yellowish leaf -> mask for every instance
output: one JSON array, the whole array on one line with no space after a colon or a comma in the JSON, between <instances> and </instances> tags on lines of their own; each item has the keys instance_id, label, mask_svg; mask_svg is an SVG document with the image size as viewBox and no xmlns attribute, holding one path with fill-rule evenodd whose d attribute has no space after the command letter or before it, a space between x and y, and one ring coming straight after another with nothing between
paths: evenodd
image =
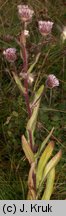
<instances>
[{"instance_id":1,"label":"yellowish leaf","mask_svg":"<svg viewBox=\"0 0 66 216\"><path fill-rule=\"evenodd\" d=\"M14 79L20 91L24 94L25 94L25 89L22 84L20 80L20 79L16 73L12 72Z\"/></svg>"},{"instance_id":2,"label":"yellowish leaf","mask_svg":"<svg viewBox=\"0 0 66 216\"><path fill-rule=\"evenodd\" d=\"M55 167L60 160L62 153L61 149L48 163L45 168L43 176L44 181L46 179L47 175L53 167Z\"/></svg>"},{"instance_id":3,"label":"yellowish leaf","mask_svg":"<svg viewBox=\"0 0 66 216\"><path fill-rule=\"evenodd\" d=\"M28 199L33 200L37 199L36 198L36 177L35 166L35 162L31 164L31 167L29 172L28 181L28 187L29 189L27 199L30 200Z\"/></svg>"},{"instance_id":4,"label":"yellowish leaf","mask_svg":"<svg viewBox=\"0 0 66 216\"><path fill-rule=\"evenodd\" d=\"M31 165L31 163L33 163L35 159L34 160L34 155L26 139L24 135L22 137L22 147L26 157Z\"/></svg>"},{"instance_id":5,"label":"yellowish leaf","mask_svg":"<svg viewBox=\"0 0 66 216\"><path fill-rule=\"evenodd\" d=\"M47 162L51 156L52 154L52 152L54 148L54 143L52 140L47 146L42 154L38 163L38 167L36 173L37 171L36 176L36 180L37 188L38 188L41 181L42 180L43 172Z\"/></svg>"},{"instance_id":6,"label":"yellowish leaf","mask_svg":"<svg viewBox=\"0 0 66 216\"><path fill-rule=\"evenodd\" d=\"M54 130L54 127L53 127L46 138L44 140L41 145L41 147L39 153L40 155L43 150L50 137L51 137Z\"/></svg>"},{"instance_id":7,"label":"yellowish leaf","mask_svg":"<svg viewBox=\"0 0 66 216\"><path fill-rule=\"evenodd\" d=\"M42 197L42 200L49 200L52 194L53 190L54 183L55 177L55 167L53 167L50 171L47 177L46 188Z\"/></svg>"}]
</instances>

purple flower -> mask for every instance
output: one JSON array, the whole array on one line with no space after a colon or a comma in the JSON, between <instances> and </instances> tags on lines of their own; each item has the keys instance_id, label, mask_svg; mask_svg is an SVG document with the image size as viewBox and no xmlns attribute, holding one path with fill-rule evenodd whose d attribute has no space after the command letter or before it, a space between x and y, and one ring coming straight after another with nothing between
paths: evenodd
<instances>
[{"instance_id":1,"label":"purple flower","mask_svg":"<svg viewBox=\"0 0 66 216\"><path fill-rule=\"evenodd\" d=\"M16 49L14 48L7 48L7 49L3 51L3 54L5 58L8 62L12 62L16 61L17 57L16 53Z\"/></svg>"},{"instance_id":2,"label":"purple flower","mask_svg":"<svg viewBox=\"0 0 66 216\"><path fill-rule=\"evenodd\" d=\"M39 28L40 33L44 36L46 36L51 33L52 28L53 24L53 22L47 21L40 21L38 22Z\"/></svg>"},{"instance_id":3,"label":"purple flower","mask_svg":"<svg viewBox=\"0 0 66 216\"><path fill-rule=\"evenodd\" d=\"M30 22L34 13L34 11L27 6L29 5L19 5L17 6L18 10L18 13L21 20L21 21L26 22Z\"/></svg>"},{"instance_id":4,"label":"purple flower","mask_svg":"<svg viewBox=\"0 0 66 216\"><path fill-rule=\"evenodd\" d=\"M46 81L46 85L48 89L49 87L51 89L57 86L59 86L59 81L56 77L55 75L51 74L49 75L48 76L48 77Z\"/></svg>"}]
</instances>

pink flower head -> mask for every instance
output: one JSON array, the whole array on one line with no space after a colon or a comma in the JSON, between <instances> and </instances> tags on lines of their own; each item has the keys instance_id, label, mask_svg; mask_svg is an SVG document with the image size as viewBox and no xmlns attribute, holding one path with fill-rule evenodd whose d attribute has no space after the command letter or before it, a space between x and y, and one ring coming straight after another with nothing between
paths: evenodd
<instances>
[{"instance_id":1,"label":"pink flower head","mask_svg":"<svg viewBox=\"0 0 66 216\"><path fill-rule=\"evenodd\" d=\"M48 77L46 81L46 84L47 88L51 88L50 89L55 87L58 86L59 86L59 81L56 77L55 75L51 74L49 75L48 76Z\"/></svg>"},{"instance_id":2,"label":"pink flower head","mask_svg":"<svg viewBox=\"0 0 66 216\"><path fill-rule=\"evenodd\" d=\"M18 12L20 19L24 22L30 22L34 13L34 11L27 6L29 5L18 5L17 8L18 8Z\"/></svg>"},{"instance_id":3,"label":"pink flower head","mask_svg":"<svg viewBox=\"0 0 66 216\"><path fill-rule=\"evenodd\" d=\"M17 59L16 50L15 48L7 48L7 49L3 51L3 54L8 62L13 62Z\"/></svg>"},{"instance_id":4,"label":"pink flower head","mask_svg":"<svg viewBox=\"0 0 66 216\"><path fill-rule=\"evenodd\" d=\"M40 21L38 22L39 28L40 33L44 36L46 36L51 33L52 28L53 24L53 22L47 21Z\"/></svg>"}]
</instances>

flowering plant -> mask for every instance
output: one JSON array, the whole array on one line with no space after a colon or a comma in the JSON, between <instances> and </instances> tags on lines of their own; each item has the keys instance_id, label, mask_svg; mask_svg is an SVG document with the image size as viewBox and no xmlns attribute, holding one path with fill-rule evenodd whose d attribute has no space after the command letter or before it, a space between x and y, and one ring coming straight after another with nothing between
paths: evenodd
<instances>
[{"instance_id":1,"label":"flowering plant","mask_svg":"<svg viewBox=\"0 0 66 216\"><path fill-rule=\"evenodd\" d=\"M28 121L26 127L26 135L22 135L21 139L22 143L22 148L28 161L29 161L30 167L29 173L28 176L28 190L27 199L33 200L38 199L46 200L50 199L53 189L55 177L55 168L61 157L61 150L53 157L51 158L53 150L54 150L54 143L51 139L50 143L49 140L53 132L54 128L53 127L49 134L44 140L40 146L41 147L37 147L35 141L35 134L37 118L39 110L41 99L44 93L44 87L43 83L35 93L34 97L31 103L30 104L29 91L29 84L33 85L32 84L34 81L34 76L32 73L32 71L38 60L40 56L39 52L34 63L28 69L28 55L26 43L28 35L29 37L28 25L32 20L33 14L34 16L34 11L27 6L29 5L18 5L18 14L20 19L23 24L24 28L21 33L20 36L19 40L16 40L20 47L20 55L22 59L23 63L23 69L20 74L20 78L17 73L17 72L13 70L12 73L14 79L17 85L24 97L28 114ZM53 27L53 22L47 21L40 21L38 22L40 34L44 37L48 37L46 36L51 35L52 25ZM15 64L16 59L17 61L17 56L16 49L14 48L9 48L5 50L4 49L3 54L7 61ZM46 83L46 87L51 89L57 86L59 86L59 82L55 75L51 74L47 77ZM45 182L46 186L44 187ZM23 80L23 85L22 83Z\"/></svg>"}]
</instances>

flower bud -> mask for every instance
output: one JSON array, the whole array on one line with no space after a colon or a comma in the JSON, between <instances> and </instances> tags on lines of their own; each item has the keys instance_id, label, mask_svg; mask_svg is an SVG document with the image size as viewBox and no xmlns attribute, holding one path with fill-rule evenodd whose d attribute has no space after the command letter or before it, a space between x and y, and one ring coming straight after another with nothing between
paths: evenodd
<instances>
[{"instance_id":1,"label":"flower bud","mask_svg":"<svg viewBox=\"0 0 66 216\"><path fill-rule=\"evenodd\" d=\"M19 5L17 6L18 10L18 13L21 20L21 21L26 22L30 22L34 13L34 11L27 6L29 5Z\"/></svg>"},{"instance_id":2,"label":"flower bud","mask_svg":"<svg viewBox=\"0 0 66 216\"><path fill-rule=\"evenodd\" d=\"M29 74L28 77L28 82L30 86L31 84L31 87L34 81L34 75L33 74Z\"/></svg>"},{"instance_id":3,"label":"flower bud","mask_svg":"<svg viewBox=\"0 0 66 216\"><path fill-rule=\"evenodd\" d=\"M3 51L3 54L5 58L8 62L12 62L12 64L15 60L16 62L17 57L16 53L16 49L14 48L7 48L7 49Z\"/></svg>"},{"instance_id":4,"label":"flower bud","mask_svg":"<svg viewBox=\"0 0 66 216\"><path fill-rule=\"evenodd\" d=\"M33 74L23 73L25 72L20 72L20 77L23 79L27 79L29 85L32 86L32 85L34 81L34 75Z\"/></svg>"},{"instance_id":5,"label":"flower bud","mask_svg":"<svg viewBox=\"0 0 66 216\"><path fill-rule=\"evenodd\" d=\"M27 37L29 36L29 31L28 30L24 30L24 36Z\"/></svg>"},{"instance_id":6,"label":"flower bud","mask_svg":"<svg viewBox=\"0 0 66 216\"><path fill-rule=\"evenodd\" d=\"M39 28L40 33L44 36L46 36L51 33L52 28L53 24L53 22L47 21L40 21L38 22Z\"/></svg>"},{"instance_id":7,"label":"flower bud","mask_svg":"<svg viewBox=\"0 0 66 216\"><path fill-rule=\"evenodd\" d=\"M51 89L52 88L57 87L55 86L59 86L59 81L56 77L55 75L51 74L49 75L48 76L48 77L46 81L46 87Z\"/></svg>"},{"instance_id":8,"label":"flower bud","mask_svg":"<svg viewBox=\"0 0 66 216\"><path fill-rule=\"evenodd\" d=\"M66 39L66 25L63 29L61 36L63 41L63 43Z\"/></svg>"}]
</instances>

